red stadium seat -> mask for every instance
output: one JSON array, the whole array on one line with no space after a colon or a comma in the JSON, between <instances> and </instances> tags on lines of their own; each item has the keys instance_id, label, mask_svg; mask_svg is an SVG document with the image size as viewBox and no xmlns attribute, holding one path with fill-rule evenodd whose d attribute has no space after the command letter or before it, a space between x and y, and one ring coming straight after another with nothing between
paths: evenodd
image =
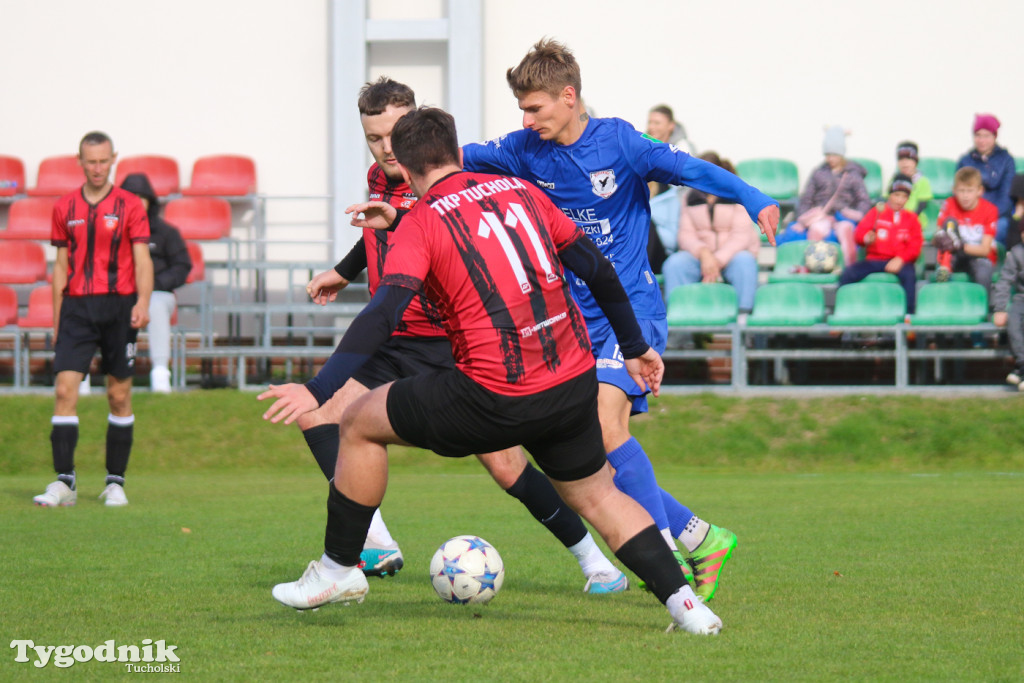
<instances>
[{"instance_id":1,"label":"red stadium seat","mask_svg":"<svg viewBox=\"0 0 1024 683\"><path fill-rule=\"evenodd\" d=\"M47 266L45 254L42 246L38 243L33 241L13 240L0 241L0 283L9 284L29 284L47 280Z\"/></svg>"},{"instance_id":2,"label":"red stadium seat","mask_svg":"<svg viewBox=\"0 0 1024 683\"><path fill-rule=\"evenodd\" d=\"M201 247L198 243L192 242L185 242L192 262L192 268L186 280L186 284L205 280L205 264Z\"/></svg>"},{"instance_id":3,"label":"red stadium seat","mask_svg":"<svg viewBox=\"0 0 1024 683\"><path fill-rule=\"evenodd\" d=\"M139 155L131 157L124 157L118 161L116 172L116 183L119 187L127 175L134 173L145 173L159 198L180 192L180 177L178 163L174 158L157 155Z\"/></svg>"},{"instance_id":4,"label":"red stadium seat","mask_svg":"<svg viewBox=\"0 0 1024 683\"><path fill-rule=\"evenodd\" d=\"M0 231L0 239L21 239L49 241L51 237L51 227L53 208L57 200L57 197L27 197L15 201L10 205L7 230Z\"/></svg>"},{"instance_id":5,"label":"red stadium seat","mask_svg":"<svg viewBox=\"0 0 1024 683\"><path fill-rule=\"evenodd\" d=\"M0 285L0 327L8 325L16 322L18 318L18 303L16 291L11 287L4 285Z\"/></svg>"},{"instance_id":6,"label":"red stadium seat","mask_svg":"<svg viewBox=\"0 0 1024 683\"><path fill-rule=\"evenodd\" d=\"M31 196L60 196L68 193L84 185L84 175L77 156L73 155L65 155L46 158L40 163L36 185L26 192Z\"/></svg>"},{"instance_id":7,"label":"red stadium seat","mask_svg":"<svg viewBox=\"0 0 1024 683\"><path fill-rule=\"evenodd\" d=\"M244 196L256 192L256 170L254 161L248 157L236 155L216 155L199 158L194 162L190 187L182 188L182 194L192 196Z\"/></svg>"},{"instance_id":8,"label":"red stadium seat","mask_svg":"<svg viewBox=\"0 0 1024 683\"><path fill-rule=\"evenodd\" d=\"M0 196L13 196L25 193L25 180L24 165L20 158L0 155Z\"/></svg>"},{"instance_id":9,"label":"red stadium seat","mask_svg":"<svg viewBox=\"0 0 1024 683\"><path fill-rule=\"evenodd\" d=\"M33 289L30 294L27 313L17 321L18 326L24 328L53 328L53 298L52 287L43 285Z\"/></svg>"},{"instance_id":10,"label":"red stadium seat","mask_svg":"<svg viewBox=\"0 0 1024 683\"><path fill-rule=\"evenodd\" d=\"M230 234L232 221L230 204L225 200L213 197L185 197L169 201L164 210L164 219L178 229L185 240L214 240L226 237Z\"/></svg>"}]
</instances>

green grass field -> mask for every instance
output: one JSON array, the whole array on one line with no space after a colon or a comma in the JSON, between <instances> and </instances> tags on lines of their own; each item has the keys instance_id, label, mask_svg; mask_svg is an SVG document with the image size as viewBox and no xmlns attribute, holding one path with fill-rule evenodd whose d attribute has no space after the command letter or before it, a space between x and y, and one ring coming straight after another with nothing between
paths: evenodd
<instances>
[{"instance_id":1,"label":"green grass field","mask_svg":"<svg viewBox=\"0 0 1024 683\"><path fill-rule=\"evenodd\" d=\"M704 396L662 398L636 426L663 484L705 518L735 530L741 539L712 606L726 624L718 638L662 633L671 619L653 597L636 589L617 596L587 596L575 561L514 500L499 491L473 459L453 461L406 448L393 452L390 488L382 509L408 561L397 577L372 581L365 603L299 614L269 597L272 584L295 579L322 550L325 484L296 429L263 424L254 394L210 391L136 398L137 434L127 490L132 505L110 510L100 504L105 401L97 396L84 400L78 456L79 504L69 509L36 509L30 501L51 479L48 436L51 401L45 397L0 397L0 512L4 526L0 556L0 680L105 679L126 676L124 664L89 661L66 669L15 662L14 640L32 639L37 645L141 644L146 638L177 646L181 674L204 680L284 680L527 681L798 680L1007 681L1024 679L1024 592L1020 586L1021 535L1024 530L1024 445L1017 400L884 398L738 399ZM435 597L426 575L430 557L442 540L460 533L477 533L496 545L507 564L504 588L490 606L449 606Z\"/></svg>"}]
</instances>

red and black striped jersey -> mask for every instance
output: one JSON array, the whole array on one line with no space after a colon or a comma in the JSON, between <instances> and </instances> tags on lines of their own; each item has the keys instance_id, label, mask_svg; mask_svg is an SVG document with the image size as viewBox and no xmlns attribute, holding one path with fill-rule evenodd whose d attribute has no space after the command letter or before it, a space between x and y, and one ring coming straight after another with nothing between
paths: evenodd
<instances>
[{"instance_id":1,"label":"red and black striped jersey","mask_svg":"<svg viewBox=\"0 0 1024 683\"><path fill-rule=\"evenodd\" d=\"M135 243L148 244L150 233L147 215L141 202L134 194L113 186L106 196L94 205L86 202L81 188L60 198L54 206L51 228L51 242L54 246L68 248L68 279L64 294L70 296L109 294L128 295L136 292L135 269L132 247Z\"/></svg>"},{"instance_id":2,"label":"red and black striped jersey","mask_svg":"<svg viewBox=\"0 0 1024 683\"><path fill-rule=\"evenodd\" d=\"M437 307L428 299L421 294L417 294L406 310L393 334L399 336L436 337L445 335ZM386 202L404 214L416 204L416 197L407 183L390 179L376 162L370 168L367 175L369 191L369 200ZM363 229L363 235L367 261L368 290L371 296L376 291L388 252L389 237L394 233L389 230Z\"/></svg>"},{"instance_id":3,"label":"red and black striped jersey","mask_svg":"<svg viewBox=\"0 0 1024 683\"><path fill-rule=\"evenodd\" d=\"M470 378L494 392L507 395L525 395L547 389L583 373L594 365L585 323L569 291L558 254L585 234L537 189L516 178L460 172L440 179L406 216L395 234L380 283L424 290L439 307L457 366Z\"/></svg>"}]
</instances>

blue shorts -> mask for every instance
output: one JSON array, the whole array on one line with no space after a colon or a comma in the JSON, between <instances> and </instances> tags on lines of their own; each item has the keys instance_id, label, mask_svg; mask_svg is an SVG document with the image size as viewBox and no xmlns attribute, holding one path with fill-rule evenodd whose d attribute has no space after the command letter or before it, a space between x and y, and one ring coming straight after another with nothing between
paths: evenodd
<instances>
[{"instance_id":1,"label":"blue shorts","mask_svg":"<svg viewBox=\"0 0 1024 683\"><path fill-rule=\"evenodd\" d=\"M649 411L646 396L649 390L638 386L626 370L623 357L613 330L607 320L587 326L597 367L597 378L599 383L609 384L620 388L633 402L631 414L644 413ZM664 352L667 341L667 318L659 319L642 319L638 320L645 341L660 354Z\"/></svg>"}]
</instances>

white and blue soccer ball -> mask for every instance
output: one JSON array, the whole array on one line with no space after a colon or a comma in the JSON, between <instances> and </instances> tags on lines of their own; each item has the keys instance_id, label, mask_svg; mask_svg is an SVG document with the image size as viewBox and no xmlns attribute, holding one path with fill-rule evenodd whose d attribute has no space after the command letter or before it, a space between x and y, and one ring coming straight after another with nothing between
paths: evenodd
<instances>
[{"instance_id":1,"label":"white and blue soccer ball","mask_svg":"<svg viewBox=\"0 0 1024 683\"><path fill-rule=\"evenodd\" d=\"M809 244L805 250L805 265L809 273L833 273L839 264L840 255L838 246L834 243L825 241L814 241Z\"/></svg>"},{"instance_id":2,"label":"white and blue soccer ball","mask_svg":"<svg viewBox=\"0 0 1024 683\"><path fill-rule=\"evenodd\" d=\"M485 540L475 535L461 535L444 542L435 553L430 564L430 574L432 585L441 599L454 604L483 604L489 602L501 588L504 577L504 564L497 550Z\"/></svg>"}]
</instances>

